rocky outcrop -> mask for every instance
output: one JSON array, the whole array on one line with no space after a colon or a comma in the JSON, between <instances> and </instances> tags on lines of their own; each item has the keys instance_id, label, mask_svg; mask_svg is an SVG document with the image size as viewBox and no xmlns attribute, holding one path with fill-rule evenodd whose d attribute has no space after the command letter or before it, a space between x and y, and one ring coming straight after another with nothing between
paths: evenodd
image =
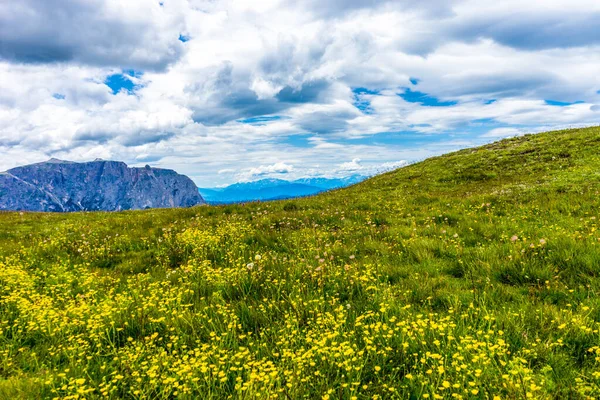
<instances>
[{"instance_id":1,"label":"rocky outcrop","mask_svg":"<svg viewBox=\"0 0 600 400\"><path fill-rule=\"evenodd\" d=\"M153 208L188 207L205 203L193 181L186 176L178 174L172 170L152 168L148 166L141 168L129 168L124 162L97 160L91 162L79 163L52 159L46 162L19 167L0 173L0 210L43 211L63 212L76 211L114 211Z\"/></svg>"}]
</instances>

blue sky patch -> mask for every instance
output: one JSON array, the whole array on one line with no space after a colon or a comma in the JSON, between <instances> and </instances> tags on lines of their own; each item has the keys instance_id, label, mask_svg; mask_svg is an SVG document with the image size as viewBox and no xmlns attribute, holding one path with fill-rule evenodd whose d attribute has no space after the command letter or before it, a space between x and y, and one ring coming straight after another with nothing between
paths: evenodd
<instances>
[{"instance_id":1,"label":"blue sky patch","mask_svg":"<svg viewBox=\"0 0 600 400\"><path fill-rule=\"evenodd\" d=\"M481 124L487 124L496 122L494 118L483 118L479 119L476 119L471 121L472 123Z\"/></svg>"},{"instance_id":2,"label":"blue sky patch","mask_svg":"<svg viewBox=\"0 0 600 400\"><path fill-rule=\"evenodd\" d=\"M361 95L365 94L372 95L378 95L380 92L376 90L373 90L362 87L359 87L352 89L352 91L355 95Z\"/></svg>"},{"instance_id":3,"label":"blue sky patch","mask_svg":"<svg viewBox=\"0 0 600 400\"><path fill-rule=\"evenodd\" d=\"M484 102L485 105L489 105L494 103L498 100L494 99L491 99Z\"/></svg>"},{"instance_id":4,"label":"blue sky patch","mask_svg":"<svg viewBox=\"0 0 600 400\"><path fill-rule=\"evenodd\" d=\"M178 39L180 39L178 40L184 43L190 40L190 37L186 35L180 34Z\"/></svg>"},{"instance_id":5,"label":"blue sky patch","mask_svg":"<svg viewBox=\"0 0 600 400\"><path fill-rule=\"evenodd\" d=\"M65 99L66 96L63 94L57 93L55 93L51 96L56 99L61 100Z\"/></svg>"},{"instance_id":6,"label":"blue sky patch","mask_svg":"<svg viewBox=\"0 0 600 400\"><path fill-rule=\"evenodd\" d=\"M244 124L263 125L267 122L274 121L284 119L284 117L277 115L273 115L275 116L259 116L248 118L238 120L236 121Z\"/></svg>"},{"instance_id":7,"label":"blue sky patch","mask_svg":"<svg viewBox=\"0 0 600 400\"><path fill-rule=\"evenodd\" d=\"M143 74L143 72L134 70L132 69L124 69L126 70L122 70L122 73L132 77L140 78Z\"/></svg>"},{"instance_id":8,"label":"blue sky patch","mask_svg":"<svg viewBox=\"0 0 600 400\"><path fill-rule=\"evenodd\" d=\"M315 136L312 134L300 134L296 135L287 136L281 139L281 143L282 142L289 145L300 148L308 148L313 147L313 143L309 139Z\"/></svg>"},{"instance_id":9,"label":"blue sky patch","mask_svg":"<svg viewBox=\"0 0 600 400\"><path fill-rule=\"evenodd\" d=\"M104 83L111 89L113 94L117 95L116 94L123 90L127 91L128 93L132 93L135 87L134 82L128 77L134 77L139 78L144 74L138 71L132 70L123 70L121 74L114 74L107 76L107 77Z\"/></svg>"},{"instance_id":10,"label":"blue sky patch","mask_svg":"<svg viewBox=\"0 0 600 400\"><path fill-rule=\"evenodd\" d=\"M417 86L420 81L420 79L411 77L410 80L409 78L411 84Z\"/></svg>"},{"instance_id":11,"label":"blue sky patch","mask_svg":"<svg viewBox=\"0 0 600 400\"><path fill-rule=\"evenodd\" d=\"M370 101L362 99L356 99L353 103L354 106L359 110L365 114L371 114L374 112L373 111L370 106Z\"/></svg>"},{"instance_id":12,"label":"blue sky patch","mask_svg":"<svg viewBox=\"0 0 600 400\"><path fill-rule=\"evenodd\" d=\"M576 104L580 104L584 103L584 101L568 102L564 102L552 100L545 100L545 103L548 105L553 106L564 107Z\"/></svg>"},{"instance_id":13,"label":"blue sky patch","mask_svg":"<svg viewBox=\"0 0 600 400\"><path fill-rule=\"evenodd\" d=\"M365 114L372 114L373 112L370 106L371 104L369 99L365 98L365 95L378 95L380 92L376 90L371 90L363 87L353 88L352 91L354 94L354 98L353 105L358 109Z\"/></svg>"},{"instance_id":14,"label":"blue sky patch","mask_svg":"<svg viewBox=\"0 0 600 400\"><path fill-rule=\"evenodd\" d=\"M413 103L419 103L425 106L440 107L444 107L456 105L459 102L455 101L441 101L435 97L429 95L418 91L413 91L409 88L407 88L404 93L397 94L401 97L406 101Z\"/></svg>"}]
</instances>

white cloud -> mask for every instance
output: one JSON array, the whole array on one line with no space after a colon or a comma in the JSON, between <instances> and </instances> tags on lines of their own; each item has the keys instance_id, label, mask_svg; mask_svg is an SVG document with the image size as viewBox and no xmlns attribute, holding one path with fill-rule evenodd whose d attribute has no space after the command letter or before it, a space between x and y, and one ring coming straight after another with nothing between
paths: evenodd
<instances>
[{"instance_id":1,"label":"white cloud","mask_svg":"<svg viewBox=\"0 0 600 400\"><path fill-rule=\"evenodd\" d=\"M352 161L343 163L339 166L338 171L343 172L357 172L364 169L364 167L361 163L361 159L359 158L354 158Z\"/></svg>"},{"instance_id":2,"label":"white cloud","mask_svg":"<svg viewBox=\"0 0 600 400\"><path fill-rule=\"evenodd\" d=\"M592 22L599 18L600 4L594 0L501 1L475 0L447 1L313 1L167 0L162 7L157 1L79 0L26 0L0 5L0 77L0 170L53 157L81 160L99 157L172 168L192 176L199 185L208 186L251 177L284 175L296 177L316 171L326 175L391 168L402 158L409 161L506 136L547 129L600 123L600 33ZM114 95L104 83L106 77L131 67L144 74L133 78L139 86L132 95L125 92ZM402 99L406 87L442 101L456 101L453 107L431 107ZM546 104L545 99L574 104L561 107ZM190 39L184 43L178 40L180 33ZM416 86L410 82L411 77L420 79ZM352 90L363 87L360 96Z\"/></svg>"},{"instance_id":3,"label":"white cloud","mask_svg":"<svg viewBox=\"0 0 600 400\"><path fill-rule=\"evenodd\" d=\"M294 165L289 165L283 162L279 162L269 165L261 165L257 167L244 169L238 175L239 180L242 181L255 180L253 179L260 178L269 177L288 174L294 171Z\"/></svg>"},{"instance_id":4,"label":"white cloud","mask_svg":"<svg viewBox=\"0 0 600 400\"><path fill-rule=\"evenodd\" d=\"M343 163L339 166L335 172L335 175L343 176L351 173L365 176L369 176L393 170L406 166L409 163L405 160L393 161L381 163L371 161L368 165L363 164L361 159L355 157L352 161Z\"/></svg>"},{"instance_id":5,"label":"white cloud","mask_svg":"<svg viewBox=\"0 0 600 400\"><path fill-rule=\"evenodd\" d=\"M383 163L381 166L378 167L380 171L384 172L385 171L389 171L397 169L405 166L409 163L405 160L401 160L399 161Z\"/></svg>"}]
</instances>

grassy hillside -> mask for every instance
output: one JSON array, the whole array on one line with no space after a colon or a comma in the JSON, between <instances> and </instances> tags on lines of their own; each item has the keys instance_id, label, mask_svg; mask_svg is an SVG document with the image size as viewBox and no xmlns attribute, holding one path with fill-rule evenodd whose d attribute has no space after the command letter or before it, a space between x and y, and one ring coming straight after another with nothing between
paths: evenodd
<instances>
[{"instance_id":1,"label":"grassy hillside","mask_svg":"<svg viewBox=\"0 0 600 400\"><path fill-rule=\"evenodd\" d=\"M111 398L294 399L301 398L360 399L417 398L510 399L531 398L582 399L600 396L600 231L600 128L590 128L526 136L439 157L373 178L353 187L302 200L188 209L114 213L44 214L0 213L0 398Z\"/></svg>"}]
</instances>

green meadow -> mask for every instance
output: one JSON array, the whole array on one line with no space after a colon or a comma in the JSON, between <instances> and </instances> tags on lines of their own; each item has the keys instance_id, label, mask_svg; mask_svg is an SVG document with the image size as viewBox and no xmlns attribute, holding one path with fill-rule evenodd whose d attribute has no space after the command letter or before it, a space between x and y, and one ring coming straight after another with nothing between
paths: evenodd
<instances>
[{"instance_id":1,"label":"green meadow","mask_svg":"<svg viewBox=\"0 0 600 400\"><path fill-rule=\"evenodd\" d=\"M523 136L430 159L373 178L352 187L302 199L263 203L130 212L53 214L0 213L0 398L5 399L228 399L590 399L600 397L600 162L600 128L594 127Z\"/></svg>"}]
</instances>

